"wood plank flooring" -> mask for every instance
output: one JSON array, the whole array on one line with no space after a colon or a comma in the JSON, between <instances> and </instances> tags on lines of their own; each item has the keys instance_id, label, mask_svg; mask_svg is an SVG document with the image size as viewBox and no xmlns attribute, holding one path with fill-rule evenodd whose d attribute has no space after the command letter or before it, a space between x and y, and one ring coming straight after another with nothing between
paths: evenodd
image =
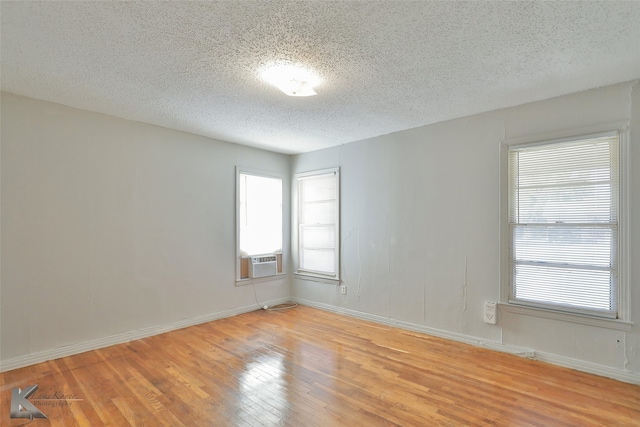
<instances>
[{"instance_id":1,"label":"wood plank flooring","mask_svg":"<svg viewBox=\"0 0 640 427\"><path fill-rule=\"evenodd\" d=\"M0 374L0 426L299 426L640 426L640 387L621 382L471 346L304 307L281 311L258 311L7 372ZM39 389L28 399L47 415L49 419L10 419L11 388L39 385Z\"/></svg>"}]
</instances>

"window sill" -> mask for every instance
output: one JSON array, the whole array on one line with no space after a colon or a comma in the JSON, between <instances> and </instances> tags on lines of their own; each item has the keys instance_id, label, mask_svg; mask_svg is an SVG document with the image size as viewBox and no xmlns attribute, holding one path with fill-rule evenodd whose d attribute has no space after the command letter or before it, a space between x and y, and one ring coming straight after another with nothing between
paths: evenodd
<instances>
[{"instance_id":1,"label":"window sill","mask_svg":"<svg viewBox=\"0 0 640 427\"><path fill-rule=\"evenodd\" d=\"M332 278L305 273L294 273L294 277L301 280L305 280L323 283L334 285L338 285L341 282L339 278Z\"/></svg>"},{"instance_id":2,"label":"window sill","mask_svg":"<svg viewBox=\"0 0 640 427\"><path fill-rule=\"evenodd\" d=\"M532 316L537 317L563 321L617 330L627 331L631 330L633 323L617 319L610 319L578 314L574 314L517 305L505 303L498 303L500 312Z\"/></svg>"},{"instance_id":3,"label":"window sill","mask_svg":"<svg viewBox=\"0 0 640 427\"><path fill-rule=\"evenodd\" d=\"M235 284L237 286L241 286L245 285L254 284L270 281L278 280L283 278L287 276L287 273L277 273L276 275L260 277L258 278L252 278L236 279Z\"/></svg>"}]
</instances>

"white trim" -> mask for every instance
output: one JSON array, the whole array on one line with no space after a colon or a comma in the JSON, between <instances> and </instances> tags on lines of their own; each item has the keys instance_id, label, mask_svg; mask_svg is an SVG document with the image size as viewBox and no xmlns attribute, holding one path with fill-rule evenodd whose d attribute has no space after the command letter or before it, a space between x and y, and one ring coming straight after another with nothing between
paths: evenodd
<instances>
[{"instance_id":1,"label":"white trim","mask_svg":"<svg viewBox=\"0 0 640 427\"><path fill-rule=\"evenodd\" d=\"M353 317L377 323L447 339L489 349L545 362L589 373L606 377L633 384L640 384L640 373L619 369L553 354L483 339L463 334L451 332L403 321L344 308L295 297L291 299L298 304Z\"/></svg>"},{"instance_id":2,"label":"white trim","mask_svg":"<svg viewBox=\"0 0 640 427\"><path fill-rule=\"evenodd\" d=\"M281 281L287 277L289 273L283 272L270 276L266 276L258 278L254 278L236 279L235 283L237 287L238 286L242 286L261 283L266 282L277 281Z\"/></svg>"},{"instance_id":3,"label":"white trim","mask_svg":"<svg viewBox=\"0 0 640 427\"><path fill-rule=\"evenodd\" d=\"M300 179L313 178L324 176L336 175L335 174L339 173L339 167L330 168L305 172L297 173L293 175L296 180Z\"/></svg>"},{"instance_id":4,"label":"white trim","mask_svg":"<svg viewBox=\"0 0 640 427\"><path fill-rule=\"evenodd\" d=\"M468 344L495 350L524 357L531 358L535 352L531 349L507 345L498 342L486 340L463 334L443 330L413 323L367 313L317 302L297 297L292 297L293 301L301 305L317 308L322 310L357 318L399 328Z\"/></svg>"},{"instance_id":5,"label":"white trim","mask_svg":"<svg viewBox=\"0 0 640 427\"><path fill-rule=\"evenodd\" d=\"M510 287L511 280L510 274L510 227L508 209L509 211L509 145L503 140L498 144L499 152L499 213L498 217L499 225L499 237L498 241L499 247L499 290L500 302L508 302L511 290Z\"/></svg>"},{"instance_id":6,"label":"white trim","mask_svg":"<svg viewBox=\"0 0 640 427\"><path fill-rule=\"evenodd\" d=\"M282 205L282 220L281 251L273 254L281 254L282 258L282 272L286 271L286 262L284 254L285 250L285 227L286 223L285 210L285 189L284 185L286 176L278 172L268 171L236 165L235 194L235 231L236 237L235 241L236 253L236 274L235 279L237 283L248 279L241 279L241 258L248 257L257 255L240 255L240 228L239 224L240 212L240 175L243 174L269 178L280 179L281 183Z\"/></svg>"},{"instance_id":7,"label":"white trim","mask_svg":"<svg viewBox=\"0 0 640 427\"><path fill-rule=\"evenodd\" d=\"M625 331L630 331L634 325L633 322L629 322L618 319L590 316L577 313L572 313L515 304L500 302L498 305L500 311L503 312L550 319L610 329Z\"/></svg>"},{"instance_id":8,"label":"white trim","mask_svg":"<svg viewBox=\"0 0 640 427\"><path fill-rule=\"evenodd\" d=\"M538 134L534 134L517 137L506 137L501 141L501 145L513 146L533 144L532 145L566 141L581 139L585 139L596 136L605 136L616 130L621 133L627 131L630 125L628 120L617 121L593 125Z\"/></svg>"},{"instance_id":9,"label":"white trim","mask_svg":"<svg viewBox=\"0 0 640 427\"><path fill-rule=\"evenodd\" d=\"M263 177L274 178L278 178L283 180L288 177L283 173L266 170L246 167L240 165L236 165L236 174L238 175L241 173Z\"/></svg>"},{"instance_id":10,"label":"white trim","mask_svg":"<svg viewBox=\"0 0 640 427\"><path fill-rule=\"evenodd\" d=\"M565 142L569 143L589 139L619 137L619 133L617 129L602 132L583 134L578 134L571 136L546 140L538 140L516 144L511 141L507 141L505 142L511 150L518 150L523 148L538 147L542 147L548 145L560 144Z\"/></svg>"},{"instance_id":11,"label":"white trim","mask_svg":"<svg viewBox=\"0 0 640 427\"><path fill-rule=\"evenodd\" d=\"M295 297L286 297L274 300L265 301L265 304L271 306L291 301L303 305L403 329L426 334L493 350L530 358L553 364L615 379L621 381L634 384L640 384L640 374L567 357L481 339L468 335L455 333L398 320L316 302ZM160 325L115 335L99 339L13 358L0 362L0 373L46 361L94 350L204 323L250 312L258 309L255 304L251 305Z\"/></svg>"},{"instance_id":12,"label":"white trim","mask_svg":"<svg viewBox=\"0 0 640 427\"><path fill-rule=\"evenodd\" d=\"M118 334L93 340L29 354L0 361L0 372L3 372L47 361L77 354L110 346L144 338L184 328L242 314L261 309L253 302L251 305L181 320L173 322ZM290 296L264 302L265 305L271 306L291 301Z\"/></svg>"},{"instance_id":13,"label":"white trim","mask_svg":"<svg viewBox=\"0 0 640 427\"><path fill-rule=\"evenodd\" d=\"M340 166L335 167L305 172L294 173L292 179L292 234L291 238L293 257L293 271L294 275L308 277L310 280L335 284L340 283L341 271L341 228L340 224L341 218L341 206L340 193L341 191ZM335 176L336 182L336 197L335 238L335 275L316 273L312 271L300 269L300 230L301 226L299 221L300 217L300 195L299 190L300 186L300 182L306 179L324 177L327 176Z\"/></svg>"},{"instance_id":14,"label":"white trim","mask_svg":"<svg viewBox=\"0 0 640 427\"><path fill-rule=\"evenodd\" d=\"M631 317L630 270L630 234L631 213L629 200L630 190L629 186L631 169L629 162L630 138L629 121L625 126L619 128L619 142L618 146L619 166L619 176L618 225L619 229L618 236L618 288L617 293L618 314L619 318L625 321L630 321Z\"/></svg>"},{"instance_id":15,"label":"white trim","mask_svg":"<svg viewBox=\"0 0 640 427\"><path fill-rule=\"evenodd\" d=\"M332 285L337 285L341 283L341 280L338 278L333 278L324 276L314 275L307 273L298 272L294 272L294 278L301 280L311 281L315 282L326 283Z\"/></svg>"},{"instance_id":16,"label":"white trim","mask_svg":"<svg viewBox=\"0 0 640 427\"><path fill-rule=\"evenodd\" d=\"M629 330L632 325L630 309L631 305L629 275L630 264L629 259L629 240L627 236L630 214L628 199L629 195L629 142L630 120L621 120L576 128L509 138L505 137L499 144L500 167L499 198L500 205L499 226L500 233L499 240L500 301L502 310L509 306L512 313L552 318L559 320L621 330ZM617 319L592 319L590 315L573 314L568 311L557 311L558 317L552 317L546 313L555 313L551 310L539 310L535 307L524 308L520 305L510 305L510 272L508 260L510 256L509 223L508 216L509 190L508 186L509 164L508 159L509 149L526 145L534 145L583 139L613 135L616 131L618 136L619 176L618 227L618 258ZM540 315L540 311L546 312Z\"/></svg>"},{"instance_id":17,"label":"white trim","mask_svg":"<svg viewBox=\"0 0 640 427\"><path fill-rule=\"evenodd\" d=\"M420 332L435 336L469 344L479 344L479 339L470 336L438 329L403 321L359 311L304 299L294 296L293 301L301 305L317 308L322 310L357 318L382 324L389 326L393 326L416 332Z\"/></svg>"},{"instance_id":18,"label":"white trim","mask_svg":"<svg viewBox=\"0 0 640 427\"><path fill-rule=\"evenodd\" d=\"M545 352L540 352L536 351L536 355L535 359L544 362L559 366L565 367L592 374L614 379L622 382L640 385L640 373L637 373L620 369L617 369L606 366L554 354Z\"/></svg>"}]
</instances>

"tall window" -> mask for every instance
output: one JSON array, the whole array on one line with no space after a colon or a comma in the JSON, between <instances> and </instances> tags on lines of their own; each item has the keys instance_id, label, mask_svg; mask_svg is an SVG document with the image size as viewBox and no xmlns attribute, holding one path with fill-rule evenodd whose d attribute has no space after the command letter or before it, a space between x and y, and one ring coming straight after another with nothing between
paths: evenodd
<instances>
[{"instance_id":1,"label":"tall window","mask_svg":"<svg viewBox=\"0 0 640 427\"><path fill-rule=\"evenodd\" d=\"M281 254L283 246L283 219L282 182L281 178L262 175L255 173L238 170L237 181L237 219L238 251L240 269L238 278L247 278L248 257L256 255ZM281 271L281 256L278 256L278 271Z\"/></svg>"},{"instance_id":2,"label":"tall window","mask_svg":"<svg viewBox=\"0 0 640 427\"><path fill-rule=\"evenodd\" d=\"M298 211L297 215L298 235L298 248L297 271L303 274L309 274L338 279L339 273L339 169L326 170L296 175L298 190Z\"/></svg>"},{"instance_id":3,"label":"tall window","mask_svg":"<svg viewBox=\"0 0 640 427\"><path fill-rule=\"evenodd\" d=\"M619 139L616 132L576 140L509 147L509 186L510 290L510 302L518 304L617 318L619 158L618 153Z\"/></svg>"}]
</instances>

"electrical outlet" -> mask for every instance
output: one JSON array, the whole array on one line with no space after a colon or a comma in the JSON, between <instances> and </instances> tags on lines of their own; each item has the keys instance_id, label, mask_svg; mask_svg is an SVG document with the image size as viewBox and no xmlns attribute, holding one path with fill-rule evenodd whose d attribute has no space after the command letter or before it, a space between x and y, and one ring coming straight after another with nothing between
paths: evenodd
<instances>
[{"instance_id":1,"label":"electrical outlet","mask_svg":"<svg viewBox=\"0 0 640 427\"><path fill-rule=\"evenodd\" d=\"M487 301L485 302L484 311L484 322L487 323L492 324L496 324L496 319L497 313L496 306L496 302Z\"/></svg>"},{"instance_id":2,"label":"electrical outlet","mask_svg":"<svg viewBox=\"0 0 640 427\"><path fill-rule=\"evenodd\" d=\"M342 285L341 288L341 293L344 295L346 295L347 291L347 289L346 285Z\"/></svg>"}]
</instances>

